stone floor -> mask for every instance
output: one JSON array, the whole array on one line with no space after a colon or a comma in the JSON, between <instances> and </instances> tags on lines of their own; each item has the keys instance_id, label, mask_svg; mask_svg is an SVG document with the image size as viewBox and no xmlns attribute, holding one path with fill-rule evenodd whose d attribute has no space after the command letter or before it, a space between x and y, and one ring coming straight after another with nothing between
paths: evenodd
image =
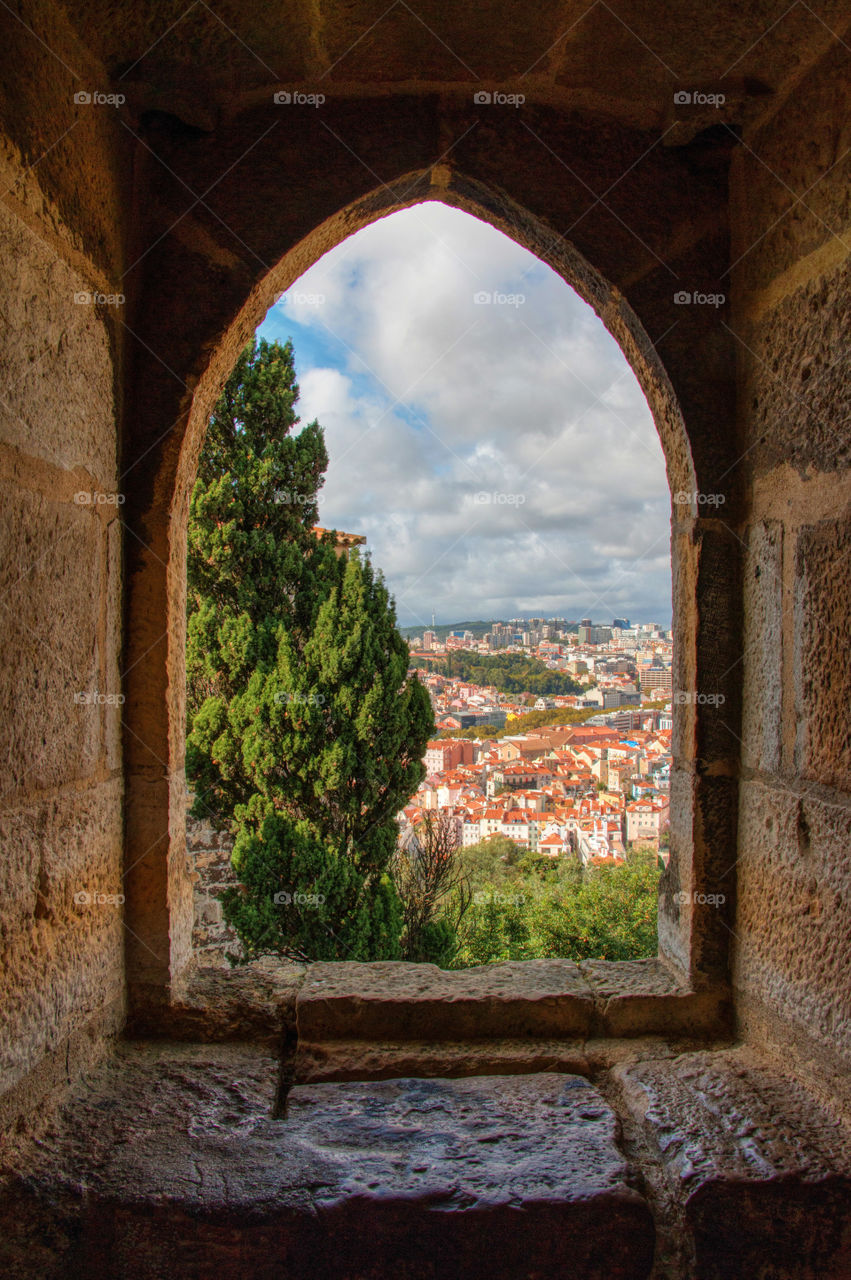
<instances>
[{"instance_id":1,"label":"stone floor","mask_svg":"<svg viewBox=\"0 0 851 1280\"><path fill-rule=\"evenodd\" d=\"M278 1062L272 1051L243 1044L181 1044L126 1041L37 1136L8 1154L0 1212L0 1274L8 1277L223 1280L270 1277L419 1280L483 1276L489 1280L573 1277L773 1280L851 1276L851 1139L841 1123L752 1052L738 1049L646 1057L647 1048L632 1042L617 1064L594 1075L565 1072L298 1085L290 1092L286 1118L273 1118Z\"/></svg>"}]
</instances>

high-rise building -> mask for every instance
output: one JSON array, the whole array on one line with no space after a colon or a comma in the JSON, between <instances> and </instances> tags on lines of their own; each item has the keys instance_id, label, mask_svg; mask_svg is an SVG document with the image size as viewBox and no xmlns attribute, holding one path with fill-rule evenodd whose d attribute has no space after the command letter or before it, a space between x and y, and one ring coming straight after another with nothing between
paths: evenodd
<instances>
[{"instance_id":1,"label":"high-rise building","mask_svg":"<svg viewBox=\"0 0 851 1280\"><path fill-rule=\"evenodd\" d=\"M584 621L579 625L578 632L578 644L592 644L594 645L607 642L611 639L611 629L603 627L596 627Z\"/></svg>"},{"instance_id":2,"label":"high-rise building","mask_svg":"<svg viewBox=\"0 0 851 1280\"><path fill-rule=\"evenodd\" d=\"M672 693L672 668L652 667L641 673L640 679L642 691L657 690L668 693Z\"/></svg>"}]
</instances>

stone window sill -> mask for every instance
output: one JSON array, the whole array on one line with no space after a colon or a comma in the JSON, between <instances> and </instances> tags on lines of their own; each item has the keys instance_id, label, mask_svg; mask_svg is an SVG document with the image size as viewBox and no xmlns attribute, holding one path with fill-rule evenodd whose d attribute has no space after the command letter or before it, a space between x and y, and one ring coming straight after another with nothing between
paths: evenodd
<instances>
[{"instance_id":1,"label":"stone window sill","mask_svg":"<svg viewBox=\"0 0 851 1280\"><path fill-rule=\"evenodd\" d=\"M400 962L318 963L303 967L266 961L234 969L195 965L186 975L171 1007L158 1013L155 1034L175 1039L253 1042L275 1047L287 1040L294 1082L384 1078L397 1075L458 1075L576 1068L592 1043L645 1036L705 1041L729 1036L729 993L721 987L697 991L679 985L661 960L627 962L544 960L512 962L448 972L431 965ZM136 1034L152 1034L153 1025L135 1027Z\"/></svg>"}]
</instances>

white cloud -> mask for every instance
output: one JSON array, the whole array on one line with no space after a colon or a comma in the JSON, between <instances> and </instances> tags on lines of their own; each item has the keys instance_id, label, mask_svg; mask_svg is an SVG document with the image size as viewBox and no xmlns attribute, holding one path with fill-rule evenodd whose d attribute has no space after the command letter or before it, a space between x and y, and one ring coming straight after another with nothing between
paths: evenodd
<instances>
[{"instance_id":1,"label":"white cloud","mask_svg":"<svg viewBox=\"0 0 851 1280\"><path fill-rule=\"evenodd\" d=\"M294 285L275 310L322 340L325 362L306 364L294 333L300 376L302 421L318 418L326 432L330 463L320 509L322 524L366 534L376 564L384 569L403 624L428 621L432 610L444 621L530 612L670 620L669 501L662 451L643 394L617 346L595 315L561 279L513 242L481 222L439 204L426 204L382 219L329 252ZM474 294L524 295L523 304L476 304Z\"/></svg>"}]
</instances>

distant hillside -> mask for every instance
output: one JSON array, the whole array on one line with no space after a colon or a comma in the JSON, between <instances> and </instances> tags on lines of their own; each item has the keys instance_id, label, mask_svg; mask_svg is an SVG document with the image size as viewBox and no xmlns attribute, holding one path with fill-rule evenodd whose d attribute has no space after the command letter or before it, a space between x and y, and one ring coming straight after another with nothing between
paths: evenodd
<instances>
[{"instance_id":1,"label":"distant hillside","mask_svg":"<svg viewBox=\"0 0 851 1280\"><path fill-rule=\"evenodd\" d=\"M486 655L467 650L450 651L436 662L432 669L441 674L482 686L492 686L502 693L547 695L579 693L582 686L565 672L552 670L543 663L525 654L505 652Z\"/></svg>"},{"instance_id":2,"label":"distant hillside","mask_svg":"<svg viewBox=\"0 0 851 1280\"><path fill-rule=\"evenodd\" d=\"M577 709L561 708L542 711L533 711L519 717L509 716L505 726L478 725L466 730L444 730L437 733L437 738L499 739L509 736L526 733L534 729L551 726L572 726L606 715L615 715L616 711L603 712L600 708L589 708ZM640 708L629 708L629 710L651 711L664 709L670 702L669 698L646 703Z\"/></svg>"},{"instance_id":3,"label":"distant hillside","mask_svg":"<svg viewBox=\"0 0 851 1280\"><path fill-rule=\"evenodd\" d=\"M457 630L463 630L470 631L475 637L481 637L491 630L495 622L501 622L500 618L490 621L464 621L447 624L437 624L432 628L430 624L426 626L418 625L398 628L407 640L414 636L421 636L425 630L432 630L440 640L445 640L448 635Z\"/></svg>"},{"instance_id":4,"label":"distant hillside","mask_svg":"<svg viewBox=\"0 0 851 1280\"><path fill-rule=\"evenodd\" d=\"M425 626L419 625L398 628L406 639L416 636L421 636L425 630L432 630L440 641L444 641L448 635L455 631L469 631L477 638L481 637L491 630L495 623L507 623L507 619L496 618L489 621L460 621L447 624L437 624L433 627L429 624ZM566 630L576 629L577 623L573 622L566 622L564 626Z\"/></svg>"}]
</instances>

